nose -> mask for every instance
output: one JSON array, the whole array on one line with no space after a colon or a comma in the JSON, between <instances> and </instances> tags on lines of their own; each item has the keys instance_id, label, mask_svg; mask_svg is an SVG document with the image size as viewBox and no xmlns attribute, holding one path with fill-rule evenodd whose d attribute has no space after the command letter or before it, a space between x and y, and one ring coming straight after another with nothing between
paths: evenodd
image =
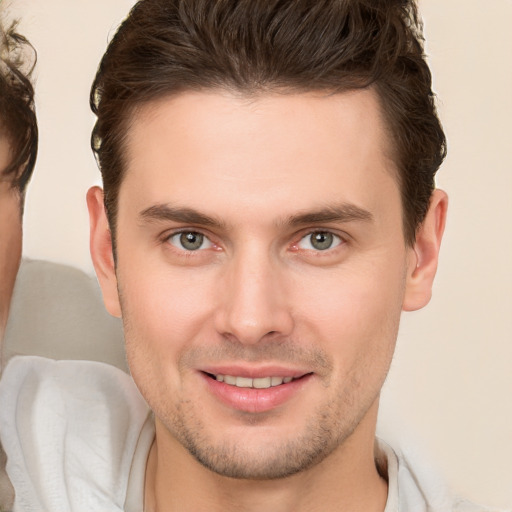
<instances>
[{"instance_id":1,"label":"nose","mask_svg":"<svg viewBox=\"0 0 512 512\"><path fill-rule=\"evenodd\" d=\"M293 318L287 300L284 271L269 255L256 251L247 251L237 258L230 262L219 291L219 306L216 311L215 318L215 325L218 333L246 345L256 344L264 340L276 339L290 335L293 329Z\"/></svg>"}]
</instances>

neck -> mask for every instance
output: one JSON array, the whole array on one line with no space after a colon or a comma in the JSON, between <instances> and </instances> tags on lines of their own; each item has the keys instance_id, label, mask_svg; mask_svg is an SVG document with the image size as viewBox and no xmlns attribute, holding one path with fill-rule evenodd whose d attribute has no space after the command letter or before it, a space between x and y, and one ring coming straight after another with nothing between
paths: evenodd
<instances>
[{"instance_id":1,"label":"neck","mask_svg":"<svg viewBox=\"0 0 512 512\"><path fill-rule=\"evenodd\" d=\"M377 407L375 403L353 433L329 455L315 466L287 478L271 480L243 480L220 476L201 465L175 440L157 419L156 426L156 439L149 456L146 475L145 511L150 512L170 512L184 510L208 510L212 512L237 512L241 510L248 512L259 512L266 509L275 512L300 512L354 510L369 512L380 512L384 510L387 497L387 483L379 474L375 463L374 444Z\"/></svg>"}]
</instances>

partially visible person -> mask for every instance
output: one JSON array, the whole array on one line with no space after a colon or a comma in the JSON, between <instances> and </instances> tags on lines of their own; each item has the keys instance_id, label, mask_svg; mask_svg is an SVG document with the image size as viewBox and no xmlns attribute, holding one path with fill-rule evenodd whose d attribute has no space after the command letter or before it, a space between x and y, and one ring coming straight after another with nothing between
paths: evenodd
<instances>
[{"instance_id":1,"label":"partially visible person","mask_svg":"<svg viewBox=\"0 0 512 512\"><path fill-rule=\"evenodd\" d=\"M22 217L25 189L33 171L37 155L38 139L38 131L34 105L34 92L30 78L35 62L35 52L26 39L16 32L16 27L14 23L10 28L5 30L0 25L0 277L0 340L2 339L7 321L9 306L15 280L21 257L22 235Z\"/></svg>"},{"instance_id":2,"label":"partially visible person","mask_svg":"<svg viewBox=\"0 0 512 512\"><path fill-rule=\"evenodd\" d=\"M25 38L16 31L16 24L12 24L6 29L0 22L0 348L6 326L13 289L21 258L22 236L22 218L25 190L33 171L36 160L38 143L38 129L34 106L34 91L30 78L35 62L35 51ZM0 511L10 509L15 495L5 472L5 454L0 444Z\"/></svg>"}]
</instances>

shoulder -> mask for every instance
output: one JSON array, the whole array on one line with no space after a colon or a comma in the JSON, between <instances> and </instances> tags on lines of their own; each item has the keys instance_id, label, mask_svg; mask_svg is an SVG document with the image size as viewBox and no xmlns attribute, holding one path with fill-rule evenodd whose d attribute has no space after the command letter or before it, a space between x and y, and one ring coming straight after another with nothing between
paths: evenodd
<instances>
[{"instance_id":1,"label":"shoulder","mask_svg":"<svg viewBox=\"0 0 512 512\"><path fill-rule=\"evenodd\" d=\"M507 511L486 507L468 501L466 500L460 499L455 501L453 508L453 512L510 512L512 511Z\"/></svg>"},{"instance_id":2,"label":"shoulder","mask_svg":"<svg viewBox=\"0 0 512 512\"><path fill-rule=\"evenodd\" d=\"M43 400L45 406L52 405L69 410L77 407L79 411L91 412L95 409L107 404L117 410L129 410L135 412L141 408L145 409L146 405L129 375L108 364L92 361L56 360L35 356L16 356L9 362L3 372L0 382L0 395L2 399L3 411L15 406L25 414L29 411L36 412L38 406Z\"/></svg>"},{"instance_id":3,"label":"shoulder","mask_svg":"<svg viewBox=\"0 0 512 512\"><path fill-rule=\"evenodd\" d=\"M384 460L386 467L389 485L388 503L385 512L504 512L474 504L455 495L449 488L442 477L423 454L412 445L407 443L407 447L393 448L381 440L378 440L378 452L377 462Z\"/></svg>"},{"instance_id":4,"label":"shoulder","mask_svg":"<svg viewBox=\"0 0 512 512\"><path fill-rule=\"evenodd\" d=\"M130 377L120 370L106 364L88 361L58 361L32 356L14 357L6 367L0 381L0 437L8 458L7 471L16 491L16 509L27 510L122 510L133 456L141 430L149 414L149 410Z\"/></svg>"}]
</instances>

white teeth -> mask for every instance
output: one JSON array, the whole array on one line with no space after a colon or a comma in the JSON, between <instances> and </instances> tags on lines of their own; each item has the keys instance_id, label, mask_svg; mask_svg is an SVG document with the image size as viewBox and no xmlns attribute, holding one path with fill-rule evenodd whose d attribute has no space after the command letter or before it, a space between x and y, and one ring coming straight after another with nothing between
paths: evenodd
<instances>
[{"instance_id":1,"label":"white teeth","mask_svg":"<svg viewBox=\"0 0 512 512\"><path fill-rule=\"evenodd\" d=\"M220 382L223 382L227 384L242 388L247 388L264 389L277 386L291 382L294 378L290 377L273 377L251 378L218 374L219 375L215 375L215 379Z\"/></svg>"},{"instance_id":2,"label":"white teeth","mask_svg":"<svg viewBox=\"0 0 512 512\"><path fill-rule=\"evenodd\" d=\"M239 387L247 388L252 387L253 383L253 379L249 378L241 377L236 377L236 386Z\"/></svg>"},{"instance_id":3,"label":"white teeth","mask_svg":"<svg viewBox=\"0 0 512 512\"><path fill-rule=\"evenodd\" d=\"M224 382L227 384L232 385L236 385L236 377L231 376L227 375L225 375L224 378Z\"/></svg>"},{"instance_id":4,"label":"white teeth","mask_svg":"<svg viewBox=\"0 0 512 512\"><path fill-rule=\"evenodd\" d=\"M272 377L271 380L271 386L277 386L283 383L283 378L281 377Z\"/></svg>"},{"instance_id":5,"label":"white teeth","mask_svg":"<svg viewBox=\"0 0 512 512\"><path fill-rule=\"evenodd\" d=\"M271 377L268 377L264 378L257 378L253 379L253 387L259 389L263 389L271 387Z\"/></svg>"}]
</instances>

